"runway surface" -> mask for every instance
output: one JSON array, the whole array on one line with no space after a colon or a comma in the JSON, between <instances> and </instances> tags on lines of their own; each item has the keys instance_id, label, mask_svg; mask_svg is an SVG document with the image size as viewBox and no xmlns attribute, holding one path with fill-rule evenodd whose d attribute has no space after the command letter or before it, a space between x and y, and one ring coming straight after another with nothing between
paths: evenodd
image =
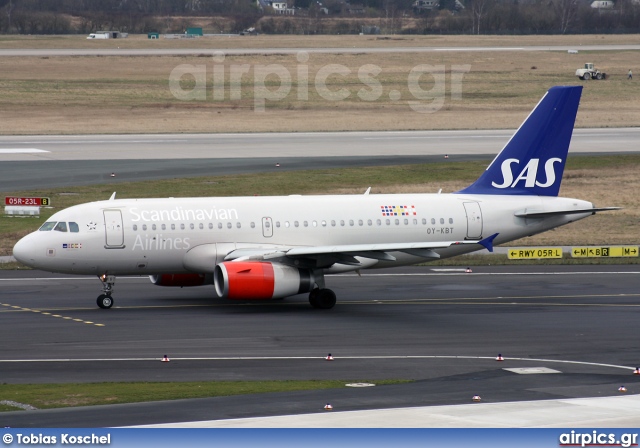
<instances>
[{"instance_id":1,"label":"runway surface","mask_svg":"<svg viewBox=\"0 0 640 448\"><path fill-rule=\"evenodd\" d=\"M374 382L381 379L411 379L415 382L400 385L285 393L43 411L0 413L0 422L7 426L122 426L322 412L323 404L330 401L336 410L364 410L417 406L467 404L476 393L487 403L620 395L617 388L624 383L630 395L640 393L640 377L632 374L640 359L640 353L634 344L640 308L637 289L638 266L555 266L477 267L471 275L458 268L415 267L328 277L328 284L338 294L338 305L328 312L311 309L305 296L267 303L231 302L216 298L212 287L175 289L156 287L145 278L118 278L114 294L115 308L101 311L93 303L101 288L98 279L72 277L33 271L0 271L0 368L3 383L61 382L334 379ZM532 374L517 374L504 368L535 368ZM159 362L165 353L173 360L169 363ZM499 352L506 358L502 363L495 360ZM540 368L551 369L559 373L541 373ZM331 352L335 361L323 360Z\"/></svg>"},{"instance_id":2,"label":"runway surface","mask_svg":"<svg viewBox=\"0 0 640 448\"><path fill-rule=\"evenodd\" d=\"M49 57L60 56L178 56L201 55L212 55L222 52L229 55L278 54L295 54L302 52L317 54L389 53L460 52L485 52L506 51L510 52L537 51L561 51L565 52L569 50L588 51L635 51L640 50L640 45L635 44L625 45L615 44L617 45L568 45L546 46L478 47L409 47L405 46L391 47L354 47L318 48L250 48L174 49L149 48L145 49L131 49L119 48L107 49L103 48L89 49L0 49L0 57L15 56ZM213 40L212 45L220 43Z\"/></svg>"},{"instance_id":3,"label":"runway surface","mask_svg":"<svg viewBox=\"0 0 640 448\"><path fill-rule=\"evenodd\" d=\"M6 192L31 189L158 179L302 169L359 166L375 166L484 159L491 160L510 138L514 130L483 130L475 131L346 132L318 133L196 134L144 135L36 136L0 136L0 191ZM640 151L640 128L608 128L604 129L575 129L570 149L571 154L613 154Z\"/></svg>"}]
</instances>

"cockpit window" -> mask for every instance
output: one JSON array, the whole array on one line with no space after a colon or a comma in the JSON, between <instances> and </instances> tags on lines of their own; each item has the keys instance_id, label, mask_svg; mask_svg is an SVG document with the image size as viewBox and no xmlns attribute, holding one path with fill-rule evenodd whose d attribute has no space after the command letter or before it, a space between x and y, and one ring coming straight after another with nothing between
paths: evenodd
<instances>
[{"instance_id":1,"label":"cockpit window","mask_svg":"<svg viewBox=\"0 0 640 448\"><path fill-rule=\"evenodd\" d=\"M55 231L66 232L67 232L67 223L65 222L58 222L54 229Z\"/></svg>"},{"instance_id":2,"label":"cockpit window","mask_svg":"<svg viewBox=\"0 0 640 448\"><path fill-rule=\"evenodd\" d=\"M39 231L50 231L55 227L56 223L57 222L45 222L39 229Z\"/></svg>"},{"instance_id":3,"label":"cockpit window","mask_svg":"<svg viewBox=\"0 0 640 448\"><path fill-rule=\"evenodd\" d=\"M79 232L79 227L77 223L75 222L69 222L69 228L70 232L74 232L75 233Z\"/></svg>"}]
</instances>

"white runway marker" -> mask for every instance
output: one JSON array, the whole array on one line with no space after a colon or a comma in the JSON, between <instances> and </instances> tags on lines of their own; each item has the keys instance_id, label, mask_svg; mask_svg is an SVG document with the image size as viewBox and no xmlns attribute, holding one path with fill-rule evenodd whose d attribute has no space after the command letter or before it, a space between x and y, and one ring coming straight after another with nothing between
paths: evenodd
<instances>
[{"instance_id":1,"label":"white runway marker","mask_svg":"<svg viewBox=\"0 0 640 448\"><path fill-rule=\"evenodd\" d=\"M50 151L32 148L0 148L0 154L19 154L40 153L49 153Z\"/></svg>"}]
</instances>

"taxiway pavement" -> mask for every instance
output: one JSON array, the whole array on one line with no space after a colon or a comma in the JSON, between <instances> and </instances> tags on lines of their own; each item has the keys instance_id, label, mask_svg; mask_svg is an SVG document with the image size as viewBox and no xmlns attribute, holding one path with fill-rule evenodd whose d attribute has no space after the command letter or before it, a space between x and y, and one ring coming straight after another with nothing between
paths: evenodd
<instances>
[{"instance_id":1,"label":"taxiway pavement","mask_svg":"<svg viewBox=\"0 0 640 448\"><path fill-rule=\"evenodd\" d=\"M137 404L3 413L1 423L10 426L120 426L318 413L326 402L343 411L470 403L472 395L479 394L485 403L609 396L619 395L618 388L623 383L631 394L640 393L640 377L632 373L640 358L635 342L638 317L637 266L536 266L476 268L469 274L458 268L417 267L329 277L328 282L338 295L338 304L330 311L312 310L304 296L268 303L231 302L216 298L212 287L175 289L155 287L145 278L118 279L113 310L99 310L93 302L99 291L99 280L27 271L0 271L0 370L6 383L59 382L332 379L367 381L398 378L415 380L408 384ZM504 368L534 368L527 374L515 373ZM494 359L499 353L506 358L502 363ZM172 362L159 361L166 353ZM558 373L541 373L542 367ZM323 359L330 352L335 361Z\"/></svg>"}]
</instances>

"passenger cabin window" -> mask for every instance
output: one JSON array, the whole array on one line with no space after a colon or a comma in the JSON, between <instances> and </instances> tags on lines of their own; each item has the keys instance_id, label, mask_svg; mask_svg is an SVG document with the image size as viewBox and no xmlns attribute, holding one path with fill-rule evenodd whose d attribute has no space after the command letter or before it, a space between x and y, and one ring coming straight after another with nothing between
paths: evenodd
<instances>
[{"instance_id":1,"label":"passenger cabin window","mask_svg":"<svg viewBox=\"0 0 640 448\"><path fill-rule=\"evenodd\" d=\"M39 229L39 231L50 231L55 227L56 223L57 222L45 222Z\"/></svg>"},{"instance_id":2,"label":"passenger cabin window","mask_svg":"<svg viewBox=\"0 0 640 448\"><path fill-rule=\"evenodd\" d=\"M58 222L54 229L55 231L66 232L67 232L67 226L66 222Z\"/></svg>"}]
</instances>

